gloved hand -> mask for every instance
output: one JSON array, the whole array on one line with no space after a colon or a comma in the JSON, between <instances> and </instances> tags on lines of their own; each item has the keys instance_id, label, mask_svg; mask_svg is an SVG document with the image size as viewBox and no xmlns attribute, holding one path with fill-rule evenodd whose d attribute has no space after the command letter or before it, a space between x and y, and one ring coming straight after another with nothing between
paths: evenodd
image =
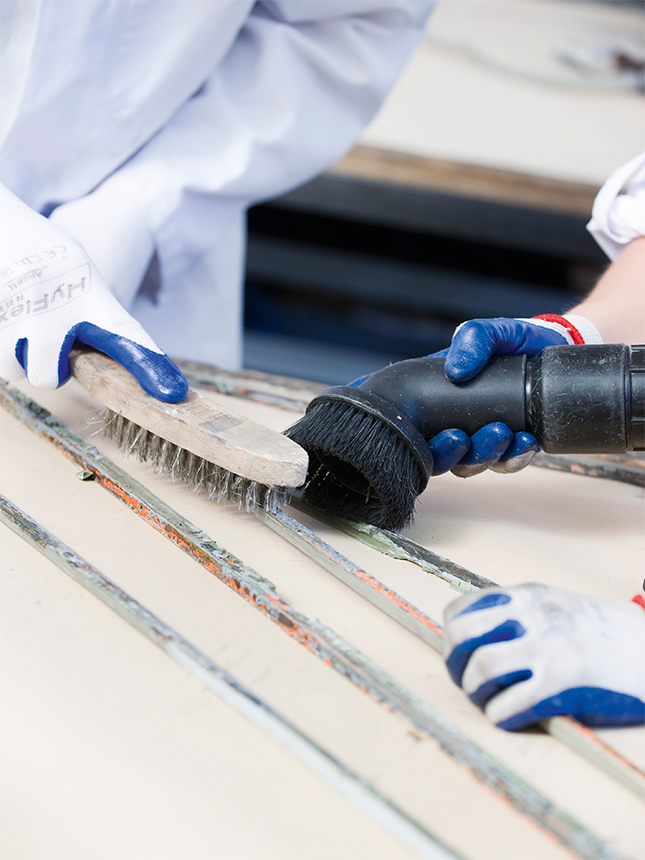
<instances>
[{"instance_id":1,"label":"gloved hand","mask_svg":"<svg viewBox=\"0 0 645 860\"><path fill-rule=\"evenodd\" d=\"M68 356L75 339L111 356L132 373L144 390L162 400L177 403L188 391L187 382L175 364L160 350L138 322L129 315L110 292L94 264L77 241L62 229L32 210L0 184L0 376L9 381L21 378L25 373L33 386L53 389L64 383L70 374Z\"/></svg>"},{"instance_id":2,"label":"gloved hand","mask_svg":"<svg viewBox=\"0 0 645 860\"><path fill-rule=\"evenodd\" d=\"M555 715L570 715L590 726L627 725L645 722L645 610L634 602L597 599L539 584L526 584L505 589L492 588L472 593L451 603L445 611L444 657L451 677L485 713L490 720L506 730L516 730Z\"/></svg>"},{"instance_id":3,"label":"gloved hand","mask_svg":"<svg viewBox=\"0 0 645 860\"><path fill-rule=\"evenodd\" d=\"M470 320L459 326L455 332L450 347L435 354L446 357L445 370L447 378L455 382L462 382L472 378L480 372L494 354L534 356L547 346L568 344L601 343L600 335L592 324L582 317L574 315L563 317L548 314L531 319L496 318ZM498 421L482 427L470 438L461 430L446 430L429 441L434 460L433 474L438 475L450 471L460 477L470 477L488 469L502 473L514 473L526 467L539 449L534 435L524 432L513 434L508 426Z\"/></svg>"}]
</instances>

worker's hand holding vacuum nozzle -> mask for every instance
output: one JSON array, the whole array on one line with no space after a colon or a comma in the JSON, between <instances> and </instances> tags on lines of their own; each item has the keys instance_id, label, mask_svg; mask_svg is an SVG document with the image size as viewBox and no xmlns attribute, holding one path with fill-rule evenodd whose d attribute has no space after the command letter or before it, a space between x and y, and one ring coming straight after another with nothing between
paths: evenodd
<instances>
[{"instance_id":1,"label":"worker's hand holding vacuum nozzle","mask_svg":"<svg viewBox=\"0 0 645 860\"><path fill-rule=\"evenodd\" d=\"M645 448L645 346L618 344L588 343L571 319L551 316L547 319L471 321L459 330L450 349L443 354L396 362L346 386L334 386L313 397L304 416L285 432L308 452L311 461L303 496L310 503L333 514L397 531L411 522L416 498L424 491L430 477L449 470L465 477L490 469L510 473L526 466L539 448L548 453L624 453ZM457 383L446 377L446 358L460 357L462 338L468 347L468 333L476 332L472 378ZM590 339L595 330L589 323Z\"/></svg>"},{"instance_id":2,"label":"worker's hand holding vacuum nozzle","mask_svg":"<svg viewBox=\"0 0 645 860\"><path fill-rule=\"evenodd\" d=\"M472 379L484 368L493 355L518 355L535 356L548 346L602 342L596 328L582 317L573 315L566 316L546 315L531 319L496 318L470 320L459 326L453 336L451 346L435 355L445 356L445 377L456 383ZM451 471L459 477L471 477L488 469L501 473L514 473L526 467L539 449L535 436L527 432L513 433L508 426L500 422L485 425L469 438L462 430L450 429L438 434L428 442L434 459L433 476Z\"/></svg>"},{"instance_id":3,"label":"worker's hand holding vacuum nozzle","mask_svg":"<svg viewBox=\"0 0 645 860\"><path fill-rule=\"evenodd\" d=\"M0 184L0 376L10 382L26 375L33 386L52 389L64 383L69 376L68 356L75 340L105 352L129 370L146 392L162 400L177 403L188 391L187 382L175 364L160 350L138 322L130 316L111 293L93 262L78 242L68 232L36 213Z\"/></svg>"},{"instance_id":4,"label":"worker's hand holding vacuum nozzle","mask_svg":"<svg viewBox=\"0 0 645 860\"><path fill-rule=\"evenodd\" d=\"M587 725L602 726L645 723L645 610L634 602L598 599L539 584L525 584L504 589L497 587L471 593L450 604L445 613L444 655L450 675L492 722L507 730L516 730L556 715L570 715Z\"/></svg>"}]
</instances>

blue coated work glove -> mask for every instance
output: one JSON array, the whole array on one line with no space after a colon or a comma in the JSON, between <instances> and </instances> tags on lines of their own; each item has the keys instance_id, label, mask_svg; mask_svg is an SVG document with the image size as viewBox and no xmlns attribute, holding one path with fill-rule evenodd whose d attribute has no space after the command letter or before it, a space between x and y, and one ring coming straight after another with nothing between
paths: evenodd
<instances>
[{"instance_id":1,"label":"blue coated work glove","mask_svg":"<svg viewBox=\"0 0 645 860\"><path fill-rule=\"evenodd\" d=\"M645 723L645 610L634 602L598 599L544 585L531 583L505 589L493 588L471 593L450 604L445 611L444 657L451 678L486 715L494 723L505 730L517 730L556 715L569 715L590 726L612 726Z\"/></svg>"},{"instance_id":2,"label":"blue coated work glove","mask_svg":"<svg viewBox=\"0 0 645 860\"><path fill-rule=\"evenodd\" d=\"M0 184L0 377L12 382L24 376L36 387L55 389L66 381L70 373L68 357L75 340L96 348L109 355L126 368L148 394L168 402L177 402L186 396L188 385L181 371L158 347L142 327L113 296L95 265L78 242L68 232L36 213Z\"/></svg>"},{"instance_id":3,"label":"blue coated work glove","mask_svg":"<svg viewBox=\"0 0 645 860\"><path fill-rule=\"evenodd\" d=\"M547 346L577 343L601 343L601 338L594 326L582 317L571 315L567 317L545 315L531 319L496 318L470 320L459 326L455 332L450 347L435 354L446 358L445 371L447 378L455 382L467 381L477 375L494 354L534 356ZM482 427L470 438L462 430L450 429L436 435L429 442L434 461L433 475L439 475L449 471L460 477L471 477L488 469L501 473L514 473L526 467L539 449L535 437L528 432L513 433L505 423L495 422Z\"/></svg>"}]
</instances>

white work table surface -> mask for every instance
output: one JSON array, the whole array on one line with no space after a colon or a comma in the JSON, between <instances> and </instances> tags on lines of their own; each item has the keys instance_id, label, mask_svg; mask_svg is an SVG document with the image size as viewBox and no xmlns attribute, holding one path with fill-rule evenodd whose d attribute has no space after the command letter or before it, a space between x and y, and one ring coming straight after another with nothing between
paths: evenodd
<instances>
[{"instance_id":1,"label":"white work table surface","mask_svg":"<svg viewBox=\"0 0 645 860\"><path fill-rule=\"evenodd\" d=\"M644 15L641 4L578 2L561 0L441 0L427 23L426 33L400 78L354 150L331 171L349 178L373 180L588 216L594 195L608 176L645 147L645 96L637 87L635 72L619 71L613 57L621 52L642 62Z\"/></svg>"},{"instance_id":2,"label":"white work table surface","mask_svg":"<svg viewBox=\"0 0 645 860\"><path fill-rule=\"evenodd\" d=\"M629 47L639 55L643 49L643 10L636 5L569 2L550 0L440 0L428 22L426 35L386 103L361 138L364 145L600 185L614 169L635 155L643 145L644 96L629 84L629 76L612 73L610 58L602 53ZM589 60L588 67L577 67L563 58L578 53Z\"/></svg>"},{"instance_id":3,"label":"white work table surface","mask_svg":"<svg viewBox=\"0 0 645 860\"><path fill-rule=\"evenodd\" d=\"M408 858L417 853L340 795L270 737L223 702L93 596L0 522L2 736L0 853L5 860L166 860L276 860ZM477 778L409 720L373 700L164 537L96 482L79 480L77 466L0 407L0 492L114 581L457 853L470 860L548 860L576 856L541 827ZM541 730L510 734L493 727L448 678L441 656L248 513L214 503L120 455L111 443L96 435L92 444L230 552L271 582L293 608L333 629L472 740L625 857L645 857L643 805L629 790ZM465 482L450 476L432 480L420 500L415 523L405 534L444 557L504 585L537 579L602 597L630 598L640 590L643 572L643 488L531 467L515 477L487 474ZM409 563L391 559L345 535L291 511L328 542L436 620L456 593L444 582ZM91 438L96 407L74 381L57 392L36 392L24 383L18 386L84 437ZM645 728L604 731L602 737L642 767L645 762ZM226 397L234 408L277 430L298 417L281 409Z\"/></svg>"}]
</instances>

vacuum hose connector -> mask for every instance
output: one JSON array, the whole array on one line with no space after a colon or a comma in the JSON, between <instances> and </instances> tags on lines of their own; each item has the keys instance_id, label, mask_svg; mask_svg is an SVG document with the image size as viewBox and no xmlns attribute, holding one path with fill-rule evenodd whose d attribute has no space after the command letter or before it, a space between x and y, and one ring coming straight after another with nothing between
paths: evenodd
<instances>
[{"instance_id":1,"label":"vacuum hose connector","mask_svg":"<svg viewBox=\"0 0 645 860\"><path fill-rule=\"evenodd\" d=\"M548 348L527 363L526 417L527 429L535 435L541 448L548 453L622 453L645 449L645 346L630 346L618 344Z\"/></svg>"}]
</instances>

